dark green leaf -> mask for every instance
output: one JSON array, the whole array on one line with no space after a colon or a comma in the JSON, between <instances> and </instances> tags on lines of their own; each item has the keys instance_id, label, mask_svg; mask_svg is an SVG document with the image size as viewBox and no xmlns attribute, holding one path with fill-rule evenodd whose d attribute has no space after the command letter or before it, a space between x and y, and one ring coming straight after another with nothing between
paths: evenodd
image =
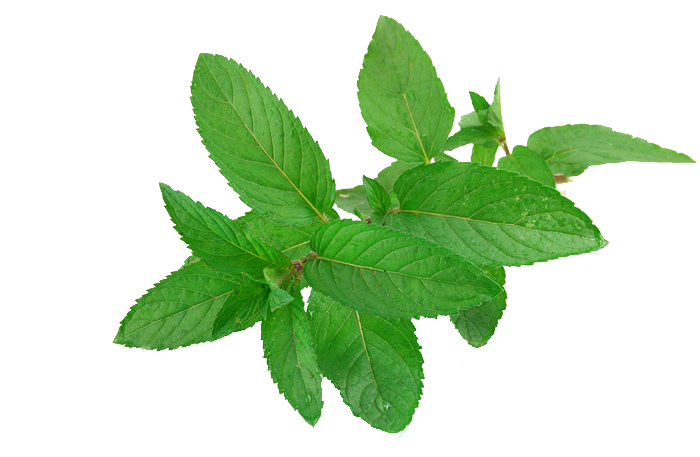
<instances>
[{"instance_id":1,"label":"dark green leaf","mask_svg":"<svg viewBox=\"0 0 700 457\"><path fill-rule=\"evenodd\" d=\"M176 229L193 253L214 269L231 274L246 272L257 277L262 277L262 269L271 266L284 268L290 261L281 253L265 244L243 225L214 210L194 201L184 194L162 183L160 185L167 210L173 221Z\"/></svg>"},{"instance_id":2,"label":"dark green leaf","mask_svg":"<svg viewBox=\"0 0 700 457\"><path fill-rule=\"evenodd\" d=\"M246 304L238 301L237 292L243 281L243 277L225 275L209 268L202 262L196 262L182 267L157 284L136 302L122 322L114 342L129 347L138 347L146 349L171 349L212 340L249 327L260 319L255 303ZM228 325L214 337L212 333L214 323L220 310L230 306L237 307L236 315L241 319ZM231 299L236 303L227 303Z\"/></svg>"},{"instance_id":3,"label":"dark green leaf","mask_svg":"<svg viewBox=\"0 0 700 457\"><path fill-rule=\"evenodd\" d=\"M310 238L312 234L322 223L316 218L313 223L306 226L291 226L275 222L260 215L254 212L250 212L236 221L243 223L259 238L269 246L278 250L291 260L299 259L307 255L310 251ZM331 213L327 211L327 216Z\"/></svg>"},{"instance_id":4,"label":"dark green leaf","mask_svg":"<svg viewBox=\"0 0 700 457\"><path fill-rule=\"evenodd\" d=\"M522 175L539 182L549 187L555 188L556 184L553 175L551 171L540 155L526 147L522 146L516 146L511 154L503 157L499 160L498 167L500 169L510 171Z\"/></svg>"},{"instance_id":5,"label":"dark green leaf","mask_svg":"<svg viewBox=\"0 0 700 457\"><path fill-rule=\"evenodd\" d=\"M462 255L470 261L480 265L525 265L569 255L588 252L603 248L607 243L588 217L571 202L554 189L509 172L472 163L441 163L420 166L403 174L394 187L401 207L387 217L386 225L429 240Z\"/></svg>"},{"instance_id":6,"label":"dark green leaf","mask_svg":"<svg viewBox=\"0 0 700 457\"><path fill-rule=\"evenodd\" d=\"M270 293L268 299L263 308L263 318L266 318L268 311L272 311L293 301L292 291L294 287L298 286L293 269L280 270L272 268L265 268L264 273L265 281L270 289Z\"/></svg>"},{"instance_id":7,"label":"dark green leaf","mask_svg":"<svg viewBox=\"0 0 700 457\"><path fill-rule=\"evenodd\" d=\"M213 339L217 339L227 335L235 331L239 331L249 327L262 319L260 310L268 298L270 290L267 286L245 274L239 285L235 288L218 313L213 324Z\"/></svg>"},{"instance_id":8,"label":"dark green leaf","mask_svg":"<svg viewBox=\"0 0 700 457\"><path fill-rule=\"evenodd\" d=\"M577 124L543 128L530 135L527 146L543 158L554 174L562 174L566 176L577 176L590 166L603 164L629 161L652 162L694 163L693 159L684 154L667 149L633 136L617 132L607 127L596 125Z\"/></svg>"},{"instance_id":9,"label":"dark green leaf","mask_svg":"<svg viewBox=\"0 0 700 457\"><path fill-rule=\"evenodd\" d=\"M503 136L505 135L502 117L501 108L500 80L500 77L496 85L494 93L494 99L488 111L487 123L498 130Z\"/></svg>"},{"instance_id":10,"label":"dark green leaf","mask_svg":"<svg viewBox=\"0 0 700 457\"><path fill-rule=\"evenodd\" d=\"M455 315L450 316L451 321L464 339L472 346L477 348L485 345L493 335L497 325L506 307L506 291L504 290L492 299L486 300L479 305L460 311ZM488 267L484 268L489 274L492 279L502 286L505 286L505 271L503 267Z\"/></svg>"},{"instance_id":11,"label":"dark green leaf","mask_svg":"<svg viewBox=\"0 0 700 457\"><path fill-rule=\"evenodd\" d=\"M392 207L390 198L387 192L378 181L367 177L363 175L363 182L366 193L368 203L374 214L381 216L385 215Z\"/></svg>"},{"instance_id":12,"label":"dark green leaf","mask_svg":"<svg viewBox=\"0 0 700 457\"><path fill-rule=\"evenodd\" d=\"M192 83L192 103L199 131L205 145L231 186L246 204L273 219L296 225L310 224L316 216L323 221L328 217L323 213L332 207L335 196L335 185L332 179L328 163L318 145L301 123L285 105L251 73L233 60L220 56L201 54L197 62Z\"/></svg>"},{"instance_id":13,"label":"dark green leaf","mask_svg":"<svg viewBox=\"0 0 700 457\"><path fill-rule=\"evenodd\" d=\"M358 80L358 95L361 111L374 146L387 155L408 162L428 162L438 153L449 134L454 121L454 110L449 104L444 88L428 55L413 36L396 21L381 15L364 61Z\"/></svg>"},{"instance_id":14,"label":"dark green leaf","mask_svg":"<svg viewBox=\"0 0 700 457\"><path fill-rule=\"evenodd\" d=\"M488 166L492 166L495 160L495 156L497 152L499 145L496 141L492 141L481 144L474 144L471 157L471 162L473 162Z\"/></svg>"},{"instance_id":15,"label":"dark green leaf","mask_svg":"<svg viewBox=\"0 0 700 457\"><path fill-rule=\"evenodd\" d=\"M264 351L267 362L273 381L278 384L279 390L293 407L310 425L315 425L321 414L322 405L321 378L312 342L308 320L300 293L298 289L292 292L294 298L292 302L273 311L263 320L261 328Z\"/></svg>"},{"instance_id":16,"label":"dark green leaf","mask_svg":"<svg viewBox=\"0 0 700 457\"><path fill-rule=\"evenodd\" d=\"M474 107L475 111L488 110L490 106L484 97L474 92L471 91L469 92L473 107Z\"/></svg>"},{"instance_id":17,"label":"dark green leaf","mask_svg":"<svg viewBox=\"0 0 700 457\"><path fill-rule=\"evenodd\" d=\"M413 324L407 319L395 320L356 311L314 290L309 301L311 330L321 371L339 390L345 402L356 416L360 417L374 427L387 432L399 432L409 424L422 394L423 362Z\"/></svg>"},{"instance_id":18,"label":"dark green leaf","mask_svg":"<svg viewBox=\"0 0 700 457\"><path fill-rule=\"evenodd\" d=\"M313 236L311 242L312 250L319 255L304 265L304 276L312 287L354 309L390 318L417 318L421 316L434 317L441 314L451 314L479 303L499 293L503 289L485 276L482 270L447 250L427 241L384 227L348 220L326 222Z\"/></svg>"},{"instance_id":19,"label":"dark green leaf","mask_svg":"<svg viewBox=\"0 0 700 457\"><path fill-rule=\"evenodd\" d=\"M459 161L455 158L443 152L439 152L441 153L436 154L434 158L434 162L455 162Z\"/></svg>"}]
</instances>

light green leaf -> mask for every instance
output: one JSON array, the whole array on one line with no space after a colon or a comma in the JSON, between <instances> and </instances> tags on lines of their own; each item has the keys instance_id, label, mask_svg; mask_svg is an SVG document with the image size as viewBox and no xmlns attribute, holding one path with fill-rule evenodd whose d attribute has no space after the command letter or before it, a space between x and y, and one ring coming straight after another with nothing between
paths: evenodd
<instances>
[{"instance_id":1,"label":"light green leaf","mask_svg":"<svg viewBox=\"0 0 700 457\"><path fill-rule=\"evenodd\" d=\"M387 155L408 162L428 162L438 153L449 134L454 121L454 110L449 104L444 88L428 55L422 48L416 39L395 20L381 16L363 61L363 66L358 78L358 95L361 111L374 146Z\"/></svg>"},{"instance_id":2,"label":"light green leaf","mask_svg":"<svg viewBox=\"0 0 700 457\"><path fill-rule=\"evenodd\" d=\"M603 248L607 243L588 217L571 202L554 189L509 172L472 163L441 163L420 166L402 175L395 186L400 209L387 217L386 225L429 240L460 254L473 263L480 265L527 265L564 256L588 252Z\"/></svg>"},{"instance_id":3,"label":"light green leaf","mask_svg":"<svg viewBox=\"0 0 700 457\"><path fill-rule=\"evenodd\" d=\"M434 158L434 162L456 162L459 161L455 158L443 152L439 152Z\"/></svg>"},{"instance_id":4,"label":"light green leaf","mask_svg":"<svg viewBox=\"0 0 700 457\"><path fill-rule=\"evenodd\" d=\"M318 145L301 123L285 105L251 73L235 61L218 55L200 54L193 77L191 98L196 120L203 142L223 174L244 203L273 219L295 225L308 225L316 216L323 221L328 217L323 213L332 207L335 195L335 185L332 179L328 163Z\"/></svg>"},{"instance_id":5,"label":"light green leaf","mask_svg":"<svg viewBox=\"0 0 700 457\"><path fill-rule=\"evenodd\" d=\"M498 130L502 135L505 135L502 117L501 108L500 80L500 77L496 85L494 93L494 99L491 105L488 110L488 115L487 120L488 124L492 126Z\"/></svg>"},{"instance_id":6,"label":"light green leaf","mask_svg":"<svg viewBox=\"0 0 700 457\"><path fill-rule=\"evenodd\" d=\"M504 290L491 299L486 300L479 305L460 311L455 315L450 316L451 321L464 339L472 346L477 348L485 345L495 332L498 322L502 316L506 306L506 291ZM489 274L492 279L502 286L505 286L505 271L503 267L488 267L484 268Z\"/></svg>"},{"instance_id":7,"label":"light green leaf","mask_svg":"<svg viewBox=\"0 0 700 457\"><path fill-rule=\"evenodd\" d=\"M384 188L388 192L392 192L394 184L401 174L408 170L413 168L419 165L419 163L399 161L394 162L386 168L379 172L376 179ZM437 153L436 158L441 154Z\"/></svg>"},{"instance_id":8,"label":"light green leaf","mask_svg":"<svg viewBox=\"0 0 700 457\"><path fill-rule=\"evenodd\" d=\"M410 422L422 394L423 362L413 324L407 319L395 320L356 311L315 290L311 294L309 305L311 330L321 371L339 390L345 403L350 407L354 415L361 418L377 429L394 433L403 430Z\"/></svg>"},{"instance_id":9,"label":"light green leaf","mask_svg":"<svg viewBox=\"0 0 700 457\"><path fill-rule=\"evenodd\" d=\"M157 284L136 302L122 322L114 342L129 347L137 347L156 350L171 349L212 340L249 327L259 320L256 304L252 303L244 303L226 304L230 300L236 300L236 294L243 280L242 276L235 277L220 273L208 267L202 262L196 262L182 267ZM216 337L212 335L213 325L221 309L228 306L238 307L236 314L241 320L227 325L224 331L219 331Z\"/></svg>"},{"instance_id":10,"label":"light green leaf","mask_svg":"<svg viewBox=\"0 0 700 457\"><path fill-rule=\"evenodd\" d=\"M551 171L540 155L526 147L522 146L516 146L511 154L503 157L499 160L498 168L516 173L539 182L549 187L555 188L556 184L553 175Z\"/></svg>"},{"instance_id":11,"label":"light green leaf","mask_svg":"<svg viewBox=\"0 0 700 457\"><path fill-rule=\"evenodd\" d=\"M366 193L368 203L374 214L379 216L383 216L392 208L390 196L378 181L367 177L363 175L363 182Z\"/></svg>"},{"instance_id":12,"label":"light green leaf","mask_svg":"<svg viewBox=\"0 0 700 457\"><path fill-rule=\"evenodd\" d=\"M160 185L167 210L173 221L176 229L193 253L214 269L231 274L246 272L257 277L262 277L262 270L272 265L282 269L289 264L289 260L280 252L266 245L244 226L216 211L192 200L182 192L176 191L162 183Z\"/></svg>"},{"instance_id":13,"label":"light green leaf","mask_svg":"<svg viewBox=\"0 0 700 457\"><path fill-rule=\"evenodd\" d=\"M462 128L452 136L447 139L443 146L443 151L450 151L468 144L476 144L491 143L499 136L499 132L491 126L485 125L479 126L470 126Z\"/></svg>"},{"instance_id":14,"label":"light green leaf","mask_svg":"<svg viewBox=\"0 0 700 457\"><path fill-rule=\"evenodd\" d=\"M474 144L471 157L471 162L473 162L488 166L492 166L495 160L495 156L497 152L499 145L496 141L492 141L481 144Z\"/></svg>"},{"instance_id":15,"label":"light green leaf","mask_svg":"<svg viewBox=\"0 0 700 457\"><path fill-rule=\"evenodd\" d=\"M348 220L326 222L311 238L311 248L319 256L304 265L304 276L313 288L357 310L390 318L417 318L421 316L434 317L441 314L454 314L459 310L473 306L499 293L502 289L484 274L482 270L447 250L427 241L384 227Z\"/></svg>"},{"instance_id":16,"label":"light green leaf","mask_svg":"<svg viewBox=\"0 0 700 457\"><path fill-rule=\"evenodd\" d=\"M596 125L577 124L543 128L530 135L527 146L543 158L554 174L562 174L566 176L577 176L590 166L603 164L629 161L652 162L694 163L693 159L684 154L667 149L633 136L617 132L607 127Z\"/></svg>"},{"instance_id":17,"label":"light green leaf","mask_svg":"<svg viewBox=\"0 0 700 457\"><path fill-rule=\"evenodd\" d=\"M310 251L310 238L312 234L322 223L316 218L313 223L306 226L292 226L278 223L266 218L255 212L249 212L244 216L236 220L243 223L261 240L269 246L282 252L288 259L293 260L299 259L307 255Z\"/></svg>"},{"instance_id":18,"label":"light green leaf","mask_svg":"<svg viewBox=\"0 0 700 457\"><path fill-rule=\"evenodd\" d=\"M339 208L351 214L355 214L356 210L367 216L371 215L372 210L367 201L367 197L365 189L363 185L360 185L353 188L338 190L335 203Z\"/></svg>"},{"instance_id":19,"label":"light green leaf","mask_svg":"<svg viewBox=\"0 0 700 457\"><path fill-rule=\"evenodd\" d=\"M270 292L270 288L248 275L243 275L243 279L233 291L218 313L214 322L212 331L213 339L217 339L227 335L235 331L239 331L249 327L262 319L261 312L261 308L268 298Z\"/></svg>"},{"instance_id":20,"label":"light green leaf","mask_svg":"<svg viewBox=\"0 0 700 457\"><path fill-rule=\"evenodd\" d=\"M268 311L273 311L282 306L286 305L294 300L292 293L293 287L297 286L293 269L280 270L272 268L265 268L264 273L265 281L271 290L267 301L263 307L263 318L266 318Z\"/></svg>"},{"instance_id":21,"label":"light green leaf","mask_svg":"<svg viewBox=\"0 0 700 457\"><path fill-rule=\"evenodd\" d=\"M296 411L311 425L315 425L320 417L322 407L321 378L311 337L308 319L298 287L292 294L295 298L292 302L269 313L262 323L261 328L264 352L273 381L278 384L279 390Z\"/></svg>"}]
</instances>

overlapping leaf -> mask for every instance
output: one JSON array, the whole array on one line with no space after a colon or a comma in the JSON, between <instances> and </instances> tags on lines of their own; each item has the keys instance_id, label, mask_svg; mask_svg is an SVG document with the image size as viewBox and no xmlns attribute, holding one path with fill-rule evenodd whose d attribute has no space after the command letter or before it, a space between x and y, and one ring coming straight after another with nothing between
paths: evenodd
<instances>
[{"instance_id":1,"label":"overlapping leaf","mask_svg":"<svg viewBox=\"0 0 700 457\"><path fill-rule=\"evenodd\" d=\"M314 350L307 315L298 287L292 294L294 298L292 302L278 308L268 314L262 323L261 328L264 351L267 362L273 381L278 384L278 388L295 410L311 425L315 425L321 414L322 405L321 378Z\"/></svg>"},{"instance_id":2,"label":"overlapping leaf","mask_svg":"<svg viewBox=\"0 0 700 457\"><path fill-rule=\"evenodd\" d=\"M556 188L555 180L551 170L541 156L528 148L523 146L516 146L511 154L503 157L499 160L498 167L500 169L510 171L524 176L539 182L546 186Z\"/></svg>"},{"instance_id":3,"label":"overlapping leaf","mask_svg":"<svg viewBox=\"0 0 700 457\"><path fill-rule=\"evenodd\" d=\"M486 142L482 144L474 144L472 149L471 162L473 162L488 166L492 166L495 160L495 156L498 150L499 145L495 140L490 142Z\"/></svg>"},{"instance_id":4,"label":"overlapping leaf","mask_svg":"<svg viewBox=\"0 0 700 457\"><path fill-rule=\"evenodd\" d=\"M363 185L365 189L368 203L374 215L383 216L391 209L392 204L390 196L381 184L376 180L363 176Z\"/></svg>"},{"instance_id":5,"label":"overlapping leaf","mask_svg":"<svg viewBox=\"0 0 700 457\"><path fill-rule=\"evenodd\" d=\"M276 222L266 218L255 212L250 212L236 221L244 224L261 240L269 246L281 252L288 258L292 260L300 259L310 252L309 244L312 233L323 224L317 219L311 224L304 226L291 226Z\"/></svg>"},{"instance_id":6,"label":"overlapping leaf","mask_svg":"<svg viewBox=\"0 0 700 457\"><path fill-rule=\"evenodd\" d=\"M136 302L122 322L114 342L129 347L137 347L147 349L171 349L212 340L225 336L234 331L244 330L260 320L257 303L238 300L238 294L245 283L242 276L235 277L223 274L213 270L200 261L194 261L174 272L165 279L157 284ZM219 326L216 336L213 335L213 326L218 314L224 308L233 309L233 320Z\"/></svg>"},{"instance_id":7,"label":"overlapping leaf","mask_svg":"<svg viewBox=\"0 0 700 457\"><path fill-rule=\"evenodd\" d=\"M562 174L566 176L577 176L590 166L609 163L615 163L629 161L652 162L695 163L687 155L667 149L633 136L617 132L607 127L596 125L577 124L543 128L529 136L527 145L530 149L538 153L546 162L554 174Z\"/></svg>"},{"instance_id":8,"label":"overlapping leaf","mask_svg":"<svg viewBox=\"0 0 700 457\"><path fill-rule=\"evenodd\" d=\"M506 300L507 296L505 289L495 297L486 300L479 305L464 310L460 310L457 314L450 316L451 321L464 339L472 346L477 348L485 345L493 335L506 307ZM485 267L484 269L500 286L505 286L505 269L502 267Z\"/></svg>"},{"instance_id":9,"label":"overlapping leaf","mask_svg":"<svg viewBox=\"0 0 700 457\"><path fill-rule=\"evenodd\" d=\"M199 131L211 157L246 204L273 219L296 225L310 224L315 217L325 221L324 212L332 207L335 195L335 189L328 163L318 145L301 123L285 105L249 71L234 61L221 56L201 54L197 62L192 83L192 103Z\"/></svg>"},{"instance_id":10,"label":"overlapping leaf","mask_svg":"<svg viewBox=\"0 0 700 457\"><path fill-rule=\"evenodd\" d=\"M512 173L472 163L441 163L419 166L402 175L394 187L401 208L387 217L386 225L429 240L460 254L472 262L481 265L525 265L569 255L588 252L603 248L607 243L588 217L571 202L554 189Z\"/></svg>"},{"instance_id":11,"label":"overlapping leaf","mask_svg":"<svg viewBox=\"0 0 700 457\"><path fill-rule=\"evenodd\" d=\"M423 361L413 325L410 320L395 320L356 311L314 290L309 301L311 330L321 371L339 390L345 402L356 416L360 417L374 427L387 432L398 432L404 429L410 422L421 396L423 375L422 366Z\"/></svg>"},{"instance_id":12,"label":"overlapping leaf","mask_svg":"<svg viewBox=\"0 0 700 457\"><path fill-rule=\"evenodd\" d=\"M191 199L181 192L175 190L162 183L161 188L166 207L174 223L176 229L193 253L210 266L218 270L232 274L245 272L261 278L264 268L272 266L282 268L289 264L289 261L283 254L259 240L252 232L238 222L230 219L222 214Z\"/></svg>"},{"instance_id":13,"label":"overlapping leaf","mask_svg":"<svg viewBox=\"0 0 700 457\"><path fill-rule=\"evenodd\" d=\"M413 36L396 21L381 15L364 61L358 80L358 95L361 111L374 146L387 155L408 162L429 162L441 149L452 128L455 110L449 104L444 88L428 55Z\"/></svg>"},{"instance_id":14,"label":"overlapping leaf","mask_svg":"<svg viewBox=\"0 0 700 457\"><path fill-rule=\"evenodd\" d=\"M234 331L249 327L262 319L261 313L261 309L268 297L271 290L267 286L247 275L243 275L243 279L239 284L232 292L219 311L214 322L212 331L213 339L217 339L227 335Z\"/></svg>"},{"instance_id":15,"label":"overlapping leaf","mask_svg":"<svg viewBox=\"0 0 700 457\"><path fill-rule=\"evenodd\" d=\"M486 276L482 270L447 250L424 240L384 227L348 220L327 222L311 238L311 248L318 256L304 265L304 276L313 288L357 310L390 318L417 318L421 316L434 317L441 314L451 314L479 303L498 294L503 289Z\"/></svg>"}]
</instances>

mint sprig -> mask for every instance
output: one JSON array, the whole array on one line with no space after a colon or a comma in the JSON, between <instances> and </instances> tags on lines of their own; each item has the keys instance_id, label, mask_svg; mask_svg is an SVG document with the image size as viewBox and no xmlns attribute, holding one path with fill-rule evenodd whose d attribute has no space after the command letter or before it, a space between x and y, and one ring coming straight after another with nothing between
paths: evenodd
<instances>
[{"instance_id":1,"label":"mint sprig","mask_svg":"<svg viewBox=\"0 0 700 457\"><path fill-rule=\"evenodd\" d=\"M183 265L137 300L120 325L114 342L129 347L164 350L215 340L260 323L264 352L272 379L291 406L312 426L322 413L321 377L331 380L352 413L379 430L398 433L411 422L423 391L423 361L412 318L446 316L471 347L483 347L494 334L506 307L506 266L521 266L599 250L608 243L588 216L556 188L594 165L627 161L692 163L690 157L600 125L566 125L539 129L523 144L509 150L502 116L500 79L491 101L470 91L474 111L461 117L452 136L455 114L431 60L417 40L397 21L381 16L358 77L358 100L372 145L397 160L373 178L364 176L362 185L337 191L324 153L298 119L271 90L239 63L221 56L202 54L197 61L191 87L195 119L204 144L225 178L251 211L233 220L162 183L161 188L167 212L192 254ZM472 144L470 162L444 153ZM333 205L361 220L339 219ZM302 299L301 288L312 287L308 306ZM499 147L504 152L494 168Z\"/></svg>"}]
</instances>

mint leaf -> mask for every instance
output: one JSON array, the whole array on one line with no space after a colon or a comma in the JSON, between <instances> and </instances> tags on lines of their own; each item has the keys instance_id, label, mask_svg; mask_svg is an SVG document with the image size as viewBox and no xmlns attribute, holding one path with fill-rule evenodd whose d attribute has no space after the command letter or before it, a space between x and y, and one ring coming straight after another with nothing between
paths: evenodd
<instances>
[{"instance_id":1,"label":"mint leaf","mask_svg":"<svg viewBox=\"0 0 700 457\"><path fill-rule=\"evenodd\" d=\"M291 226L276 222L266 218L255 212L249 212L244 216L236 220L244 224L262 241L269 246L278 250L291 260L299 259L307 255L310 251L310 246L309 244L312 233L323 223L316 219L311 224L304 226Z\"/></svg>"},{"instance_id":2,"label":"mint leaf","mask_svg":"<svg viewBox=\"0 0 700 457\"><path fill-rule=\"evenodd\" d=\"M380 16L376 29L368 48L358 80L358 96L362 115L367 125L367 130L374 146L387 155L408 162L428 162L438 153L449 134L454 121L454 110L449 104L444 88L428 55L413 36L400 24L391 18Z\"/></svg>"},{"instance_id":3,"label":"mint leaf","mask_svg":"<svg viewBox=\"0 0 700 457\"><path fill-rule=\"evenodd\" d=\"M442 148L443 151L450 151L468 144L478 144L491 143L499 136L499 132L491 126L485 125L478 126L472 126L464 127L447 139Z\"/></svg>"},{"instance_id":4,"label":"mint leaf","mask_svg":"<svg viewBox=\"0 0 700 457\"><path fill-rule=\"evenodd\" d=\"M263 318L266 318L268 310L273 311L280 307L292 302L294 298L291 292L294 286L298 286L295 282L294 270L290 269L282 270L267 267L264 271L264 278L270 289L268 300L263 306Z\"/></svg>"},{"instance_id":5,"label":"mint leaf","mask_svg":"<svg viewBox=\"0 0 700 457\"><path fill-rule=\"evenodd\" d=\"M280 252L266 245L244 226L216 211L192 200L182 192L176 191L161 182L161 189L167 210L175 224L175 228L193 253L214 269L231 274L236 274L245 272L261 278L264 268L271 266L283 268L289 264L289 260Z\"/></svg>"},{"instance_id":6,"label":"mint leaf","mask_svg":"<svg viewBox=\"0 0 700 457\"><path fill-rule=\"evenodd\" d=\"M462 255L471 262L481 265L527 265L564 256L588 252L603 248L607 243L587 216L556 190L512 173L472 163L440 163L420 166L407 172L397 181L395 188L400 208L387 217L386 225L429 240Z\"/></svg>"},{"instance_id":7,"label":"mint leaf","mask_svg":"<svg viewBox=\"0 0 700 457\"><path fill-rule=\"evenodd\" d=\"M316 216L324 222L328 217L323 213L332 207L335 195L335 185L332 179L328 163L318 145L301 123L281 101L249 71L234 61L218 55L201 54L197 62L192 83L192 103L199 132L211 157L244 203L273 219L295 225L310 224Z\"/></svg>"},{"instance_id":8,"label":"mint leaf","mask_svg":"<svg viewBox=\"0 0 700 457\"><path fill-rule=\"evenodd\" d=\"M396 181L403 173L410 169L414 168L419 165L419 163L411 162L406 162L398 160L394 162L386 168L379 172L376 179L384 188L387 192L391 192ZM439 152L435 157L442 156Z\"/></svg>"},{"instance_id":9,"label":"mint leaf","mask_svg":"<svg viewBox=\"0 0 700 457\"><path fill-rule=\"evenodd\" d=\"M422 393L423 361L413 325L410 320L395 320L356 311L315 290L310 295L309 307L311 330L321 371L339 390L345 403L350 407L354 415L361 418L377 429L394 433L403 430L410 422Z\"/></svg>"},{"instance_id":10,"label":"mint leaf","mask_svg":"<svg viewBox=\"0 0 700 457\"><path fill-rule=\"evenodd\" d=\"M484 110L488 110L490 106L484 97L474 92L471 91L469 92L472 104L476 112Z\"/></svg>"},{"instance_id":11,"label":"mint leaf","mask_svg":"<svg viewBox=\"0 0 700 457\"><path fill-rule=\"evenodd\" d=\"M434 162L455 162L459 161L455 158L443 152L440 152L434 156Z\"/></svg>"},{"instance_id":12,"label":"mint leaf","mask_svg":"<svg viewBox=\"0 0 700 457\"><path fill-rule=\"evenodd\" d=\"M269 313L262 323L261 330L265 356L273 381L278 384L279 390L295 410L299 412L306 422L314 426L320 417L322 407L321 378L312 342L308 320L300 292L297 287L291 294L294 298L292 302Z\"/></svg>"},{"instance_id":13,"label":"mint leaf","mask_svg":"<svg viewBox=\"0 0 700 457\"><path fill-rule=\"evenodd\" d=\"M182 267L157 284L136 302L122 322L114 342L125 346L159 350L175 348L217 339L232 332L246 329L259 320L255 304L249 303L226 304L230 300L236 300L236 293L244 279L240 276L236 277L223 274L209 268L202 262L195 262ZM212 335L213 325L221 309L228 306L236 306L238 310L236 314L241 320L228 324L224 330L219 329L216 336Z\"/></svg>"},{"instance_id":14,"label":"mint leaf","mask_svg":"<svg viewBox=\"0 0 700 457\"><path fill-rule=\"evenodd\" d=\"M318 255L304 265L304 276L313 288L359 311L390 318L417 318L421 316L434 317L441 314L453 314L460 310L476 305L500 292L502 288L485 276L482 270L447 250L424 240L384 227L348 220L326 222L311 238L311 248Z\"/></svg>"},{"instance_id":15,"label":"mint leaf","mask_svg":"<svg viewBox=\"0 0 700 457\"><path fill-rule=\"evenodd\" d=\"M338 190L335 203L341 209L351 214L356 214L356 210L362 215L370 216L372 211L372 210L367 201L367 197L365 189L363 185L360 185L353 188Z\"/></svg>"},{"instance_id":16,"label":"mint leaf","mask_svg":"<svg viewBox=\"0 0 700 457\"><path fill-rule=\"evenodd\" d=\"M504 290L494 297L486 300L479 305L460 311L455 315L450 316L451 321L464 339L472 346L477 348L485 345L495 332L496 327L506 307L506 291ZM503 267L485 267L484 269L495 282L502 286L505 286L505 271Z\"/></svg>"},{"instance_id":17,"label":"mint leaf","mask_svg":"<svg viewBox=\"0 0 700 457\"><path fill-rule=\"evenodd\" d=\"M596 125L577 124L543 128L529 136L527 145L530 149L538 153L546 162L554 174L562 174L566 176L577 176L590 166L603 164L629 161L652 162L694 163L693 159L684 154L667 149L633 136L617 132L607 127Z\"/></svg>"},{"instance_id":18,"label":"mint leaf","mask_svg":"<svg viewBox=\"0 0 700 457\"><path fill-rule=\"evenodd\" d=\"M494 99L491 105L488 110L487 123L497 129L504 138L505 134L503 123L501 109L500 79L499 77L496 85L494 93Z\"/></svg>"},{"instance_id":19,"label":"mint leaf","mask_svg":"<svg viewBox=\"0 0 700 457\"><path fill-rule=\"evenodd\" d=\"M392 208L391 200L387 192L378 181L367 177L363 175L363 182L366 193L368 203L374 214L382 217Z\"/></svg>"},{"instance_id":20,"label":"mint leaf","mask_svg":"<svg viewBox=\"0 0 700 457\"><path fill-rule=\"evenodd\" d=\"M239 331L249 327L262 319L261 308L267 300L271 289L248 275L243 275L243 279L230 294L218 313L214 322L212 331L213 339L217 339L227 335L235 331Z\"/></svg>"},{"instance_id":21,"label":"mint leaf","mask_svg":"<svg viewBox=\"0 0 700 457\"><path fill-rule=\"evenodd\" d=\"M497 152L499 145L496 141L492 141L481 144L474 144L471 157L471 162L473 162L488 166L492 166L495 160L495 156Z\"/></svg>"},{"instance_id":22,"label":"mint leaf","mask_svg":"<svg viewBox=\"0 0 700 457\"><path fill-rule=\"evenodd\" d=\"M556 187L555 179L549 167L539 154L524 146L516 146L511 154L503 157L499 160L498 168L516 173L539 182L549 187Z\"/></svg>"}]
</instances>

